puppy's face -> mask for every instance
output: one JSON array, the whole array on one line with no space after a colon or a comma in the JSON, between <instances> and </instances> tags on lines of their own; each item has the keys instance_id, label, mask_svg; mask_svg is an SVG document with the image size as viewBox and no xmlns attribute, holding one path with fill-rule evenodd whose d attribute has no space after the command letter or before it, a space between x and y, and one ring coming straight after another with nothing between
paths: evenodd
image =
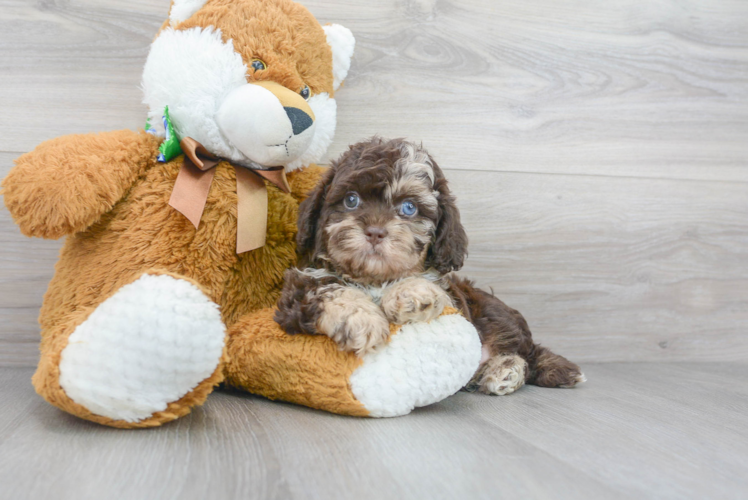
<instances>
[{"instance_id":1,"label":"puppy's face","mask_svg":"<svg viewBox=\"0 0 748 500\"><path fill-rule=\"evenodd\" d=\"M356 161L340 164L327 196L322 224L318 228L323 234L327 257L336 269L357 279L369 278L374 281L388 281L423 270L427 251L434 237L438 218L438 191L434 191L434 172L428 156L407 144L395 150L382 149L362 155Z\"/></svg>"},{"instance_id":2,"label":"puppy's face","mask_svg":"<svg viewBox=\"0 0 748 500\"><path fill-rule=\"evenodd\" d=\"M442 172L426 151L416 145L400 140L385 141L376 139L354 145L335 163L320 184L300 206L298 245L302 265L324 266L365 283L380 283L393 280L432 268L444 273L461 267L466 252L467 240L453 199L449 192Z\"/></svg>"}]
</instances>

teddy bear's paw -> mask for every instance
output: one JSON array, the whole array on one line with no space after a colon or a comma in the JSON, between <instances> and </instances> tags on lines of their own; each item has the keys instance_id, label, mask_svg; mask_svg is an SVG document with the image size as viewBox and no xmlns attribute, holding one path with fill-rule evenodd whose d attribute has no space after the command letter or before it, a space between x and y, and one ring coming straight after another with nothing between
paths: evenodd
<instances>
[{"instance_id":1,"label":"teddy bear's paw","mask_svg":"<svg viewBox=\"0 0 748 500\"><path fill-rule=\"evenodd\" d=\"M144 275L136 281L123 287L99 306L71 335L61 357L59 382L68 397L94 414L129 422L138 422L166 409L168 404L181 399L214 373L220 362L225 342L225 329L217 306L191 282L165 275Z\"/></svg>"},{"instance_id":2,"label":"teddy bear's paw","mask_svg":"<svg viewBox=\"0 0 748 500\"><path fill-rule=\"evenodd\" d=\"M350 387L357 400L361 402L372 417L388 417L405 415L415 408L435 403L459 391L471 378L479 366L481 357L481 345L478 333L472 324L459 314L445 314L428 323L412 323L402 326L389 342L363 357L363 364L350 376Z\"/></svg>"},{"instance_id":3,"label":"teddy bear's paw","mask_svg":"<svg viewBox=\"0 0 748 500\"><path fill-rule=\"evenodd\" d=\"M387 317L392 323L401 324L423 321L428 322L441 315L445 307L452 305L451 300L447 292L433 282L420 278L409 278L394 284L386 290L381 303L382 309Z\"/></svg>"}]
</instances>

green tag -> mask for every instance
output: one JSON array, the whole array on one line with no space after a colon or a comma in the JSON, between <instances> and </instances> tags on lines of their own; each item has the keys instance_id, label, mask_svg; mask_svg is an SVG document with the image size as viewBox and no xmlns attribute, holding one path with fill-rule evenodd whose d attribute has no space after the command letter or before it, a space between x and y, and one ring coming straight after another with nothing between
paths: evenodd
<instances>
[{"instance_id":1,"label":"green tag","mask_svg":"<svg viewBox=\"0 0 748 500\"><path fill-rule=\"evenodd\" d=\"M165 139L159 147L159 154L157 160L164 163L169 161L182 153L180 142L175 132L170 118L168 106L165 106L163 120L165 132ZM146 123L147 131L149 127L149 119Z\"/></svg>"}]
</instances>

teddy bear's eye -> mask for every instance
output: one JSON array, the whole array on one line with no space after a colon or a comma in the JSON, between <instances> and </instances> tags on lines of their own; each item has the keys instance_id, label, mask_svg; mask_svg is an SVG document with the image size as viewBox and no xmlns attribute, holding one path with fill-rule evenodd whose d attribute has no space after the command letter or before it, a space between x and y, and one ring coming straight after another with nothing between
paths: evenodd
<instances>
[{"instance_id":1,"label":"teddy bear's eye","mask_svg":"<svg viewBox=\"0 0 748 500\"><path fill-rule=\"evenodd\" d=\"M357 208L360 203L360 199L359 195L355 192L350 192L345 195L344 204L346 208L351 210Z\"/></svg>"},{"instance_id":2,"label":"teddy bear's eye","mask_svg":"<svg viewBox=\"0 0 748 500\"><path fill-rule=\"evenodd\" d=\"M253 59L251 62L251 67L256 71L264 70L267 69L267 66L262 60L258 59Z\"/></svg>"},{"instance_id":3,"label":"teddy bear's eye","mask_svg":"<svg viewBox=\"0 0 748 500\"><path fill-rule=\"evenodd\" d=\"M306 84L300 92L301 97L305 99L306 100L308 100L310 96L310 90L308 86Z\"/></svg>"}]
</instances>

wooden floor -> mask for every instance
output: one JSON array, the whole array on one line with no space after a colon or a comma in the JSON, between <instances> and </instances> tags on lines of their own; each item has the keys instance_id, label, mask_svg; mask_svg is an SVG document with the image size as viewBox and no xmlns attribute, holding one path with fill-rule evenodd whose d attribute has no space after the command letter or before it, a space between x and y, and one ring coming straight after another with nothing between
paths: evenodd
<instances>
[{"instance_id":1,"label":"wooden floor","mask_svg":"<svg viewBox=\"0 0 748 500\"><path fill-rule=\"evenodd\" d=\"M44 403L34 393L29 383L31 368L0 368L0 498L5 499L225 499L401 499L613 499L617 498L738 499L748 497L748 364L619 363L584 366L590 383L571 390L525 387L512 396L496 397L462 393L403 418L377 420L342 417L235 393L213 393L206 405L181 420L158 429L139 431L110 429L76 419Z\"/></svg>"},{"instance_id":2,"label":"wooden floor","mask_svg":"<svg viewBox=\"0 0 748 500\"><path fill-rule=\"evenodd\" d=\"M328 156L335 157L351 143L374 134L422 140L443 167L455 192L472 245L464 272L524 313L538 340L584 365L590 382L572 391L525 388L511 397L492 398L461 393L440 404L394 420L360 420L337 417L240 394L217 393L196 413L162 429L126 432L91 425L58 412L35 395L28 381L38 356L37 314L62 242L22 238L4 207L0 208L0 498L148 499L233 498L597 498L748 498L748 2L740 0L625 0L603 3L584 0L302 0L322 23L339 22L352 30L358 42L349 78L338 95L338 130ZM0 178L10 170L13 159L45 140L64 134L141 127L145 116L138 84L150 42L168 12L169 0L0 0Z\"/></svg>"}]
</instances>

